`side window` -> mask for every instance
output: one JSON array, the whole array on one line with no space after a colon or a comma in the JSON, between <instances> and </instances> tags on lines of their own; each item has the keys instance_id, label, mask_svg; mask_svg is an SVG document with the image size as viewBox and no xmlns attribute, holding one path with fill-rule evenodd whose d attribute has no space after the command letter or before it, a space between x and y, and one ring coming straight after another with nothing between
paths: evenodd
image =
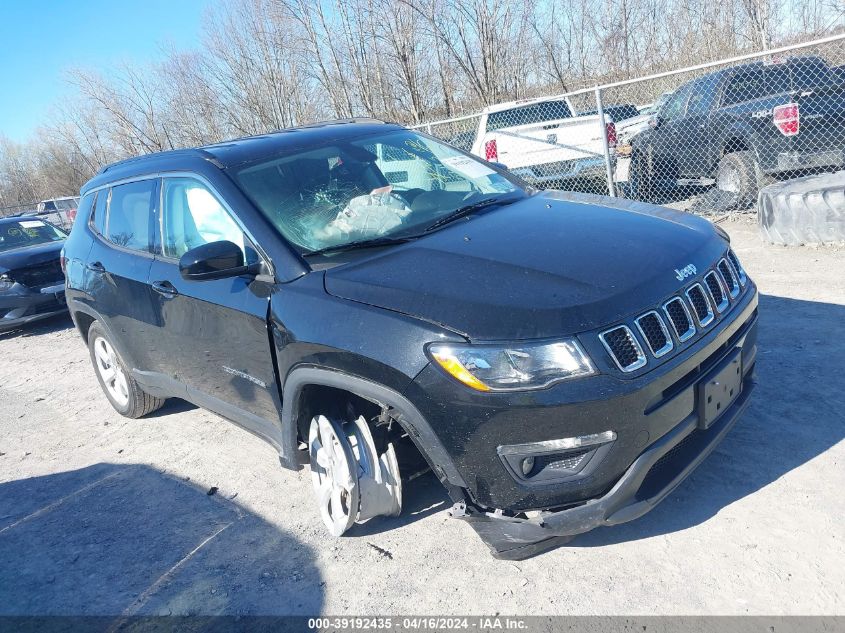
<instances>
[{"instance_id":1,"label":"side window","mask_svg":"<svg viewBox=\"0 0 845 633\"><path fill-rule=\"evenodd\" d=\"M834 73L827 65L824 61L818 58L811 58L807 60L801 60L791 65L793 83L795 90L807 90L831 86L840 83Z\"/></svg>"},{"instance_id":2,"label":"side window","mask_svg":"<svg viewBox=\"0 0 845 633\"><path fill-rule=\"evenodd\" d=\"M707 114L711 107L714 99L718 78L717 76L707 76L697 81L692 90L687 107L687 115L703 115Z\"/></svg>"},{"instance_id":3,"label":"side window","mask_svg":"<svg viewBox=\"0 0 845 633\"><path fill-rule=\"evenodd\" d=\"M669 121L675 120L683 117L685 113L687 100L691 89L691 84L684 85L675 93L671 96L661 110L660 117Z\"/></svg>"},{"instance_id":4,"label":"side window","mask_svg":"<svg viewBox=\"0 0 845 633\"><path fill-rule=\"evenodd\" d=\"M766 67L764 74L763 96L781 94L787 92L791 89L788 70L784 65Z\"/></svg>"},{"instance_id":5,"label":"side window","mask_svg":"<svg viewBox=\"0 0 845 633\"><path fill-rule=\"evenodd\" d=\"M112 187L108 210L105 235L106 239L117 245L136 250L149 250L152 222L152 212L157 182L153 179L124 184Z\"/></svg>"},{"instance_id":6,"label":"side window","mask_svg":"<svg viewBox=\"0 0 845 633\"><path fill-rule=\"evenodd\" d=\"M89 225L95 232L101 235L105 234L105 225L110 189L102 189L94 194L95 198L93 204L93 209L90 216Z\"/></svg>"},{"instance_id":7,"label":"side window","mask_svg":"<svg viewBox=\"0 0 845 633\"><path fill-rule=\"evenodd\" d=\"M763 77L763 73L759 70L736 73L730 80L725 92L724 105L730 105L744 102L764 96L766 92Z\"/></svg>"},{"instance_id":8,"label":"side window","mask_svg":"<svg viewBox=\"0 0 845 633\"><path fill-rule=\"evenodd\" d=\"M244 252L246 263L258 262L258 257L239 227L222 205L216 196L201 181L191 178L166 178L164 182L162 225L162 246L164 255L171 258L179 258L187 251L203 244L219 241L230 241L240 246Z\"/></svg>"}]
</instances>

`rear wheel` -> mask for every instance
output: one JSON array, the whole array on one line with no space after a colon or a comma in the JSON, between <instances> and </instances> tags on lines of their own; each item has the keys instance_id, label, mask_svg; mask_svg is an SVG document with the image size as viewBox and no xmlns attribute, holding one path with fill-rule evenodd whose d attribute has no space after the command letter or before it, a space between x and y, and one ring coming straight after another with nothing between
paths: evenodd
<instances>
[{"instance_id":1,"label":"rear wheel","mask_svg":"<svg viewBox=\"0 0 845 633\"><path fill-rule=\"evenodd\" d=\"M736 206L742 208L751 204L756 200L760 185L759 169L752 152L748 151L731 152L723 156L718 165L716 180L717 189L734 195L736 199Z\"/></svg>"},{"instance_id":2,"label":"rear wheel","mask_svg":"<svg viewBox=\"0 0 845 633\"><path fill-rule=\"evenodd\" d=\"M122 415L129 418L140 418L158 409L164 404L165 400L147 394L131 376L122 360L104 330L99 323L94 322L89 329L88 334L89 353L99 382L107 398L115 410Z\"/></svg>"}]
</instances>

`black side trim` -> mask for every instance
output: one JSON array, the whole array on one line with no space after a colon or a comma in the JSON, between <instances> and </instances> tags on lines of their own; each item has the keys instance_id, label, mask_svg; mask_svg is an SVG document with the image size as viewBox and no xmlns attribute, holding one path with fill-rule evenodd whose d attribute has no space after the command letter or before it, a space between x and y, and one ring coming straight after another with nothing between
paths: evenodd
<instances>
[{"instance_id":1,"label":"black side trim","mask_svg":"<svg viewBox=\"0 0 845 633\"><path fill-rule=\"evenodd\" d=\"M268 420L227 402L184 384L170 377L157 372L150 372L133 369L131 373L134 379L138 381L146 392L159 397L174 397L181 398L201 408L216 414L265 441L281 452L282 437L278 423Z\"/></svg>"},{"instance_id":2,"label":"black side trim","mask_svg":"<svg viewBox=\"0 0 845 633\"><path fill-rule=\"evenodd\" d=\"M410 436L421 453L426 457L440 480L466 489L466 484L439 438L415 406L401 394L380 384L367 379L330 369L312 366L300 366L289 373L285 382L283 392L282 435L280 458L283 466L295 470L301 467L297 461L297 425L299 396L302 388L308 385L317 385L347 390L361 397L391 408L397 421Z\"/></svg>"}]
</instances>

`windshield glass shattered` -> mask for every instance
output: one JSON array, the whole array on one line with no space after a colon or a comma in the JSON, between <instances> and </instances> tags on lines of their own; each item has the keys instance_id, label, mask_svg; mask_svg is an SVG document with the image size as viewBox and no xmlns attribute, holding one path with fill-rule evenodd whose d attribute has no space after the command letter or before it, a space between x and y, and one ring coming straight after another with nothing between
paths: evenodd
<instances>
[{"instance_id":1,"label":"windshield glass shattered","mask_svg":"<svg viewBox=\"0 0 845 633\"><path fill-rule=\"evenodd\" d=\"M519 187L484 163L444 144L408 130L361 138L345 143L337 143L251 165L236 172L236 179L246 193L281 234L304 253L329 249L366 240L401 237L419 233L442 217L480 201L502 196L513 197L514 192L523 193Z\"/></svg>"}]
</instances>

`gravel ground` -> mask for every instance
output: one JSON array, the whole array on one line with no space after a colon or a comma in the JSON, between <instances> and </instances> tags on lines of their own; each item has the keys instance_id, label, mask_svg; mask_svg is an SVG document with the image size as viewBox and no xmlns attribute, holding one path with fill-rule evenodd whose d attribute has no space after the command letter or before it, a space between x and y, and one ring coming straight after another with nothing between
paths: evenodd
<instances>
[{"instance_id":1,"label":"gravel ground","mask_svg":"<svg viewBox=\"0 0 845 633\"><path fill-rule=\"evenodd\" d=\"M175 400L151 418L130 422L113 412L97 385L86 349L66 318L0 337L0 614L391 614L845 614L845 420L845 336L845 250L833 248L780 249L762 245L754 225L744 220L725 223L737 251L761 290L759 386L748 413L712 456L666 501L639 521L582 535L567 546L521 563L495 561L468 525L447 517L448 501L436 481L427 475L407 491L404 516L358 526L342 540L326 536L312 502L309 473L281 471L272 448L214 415Z\"/></svg>"}]
</instances>

